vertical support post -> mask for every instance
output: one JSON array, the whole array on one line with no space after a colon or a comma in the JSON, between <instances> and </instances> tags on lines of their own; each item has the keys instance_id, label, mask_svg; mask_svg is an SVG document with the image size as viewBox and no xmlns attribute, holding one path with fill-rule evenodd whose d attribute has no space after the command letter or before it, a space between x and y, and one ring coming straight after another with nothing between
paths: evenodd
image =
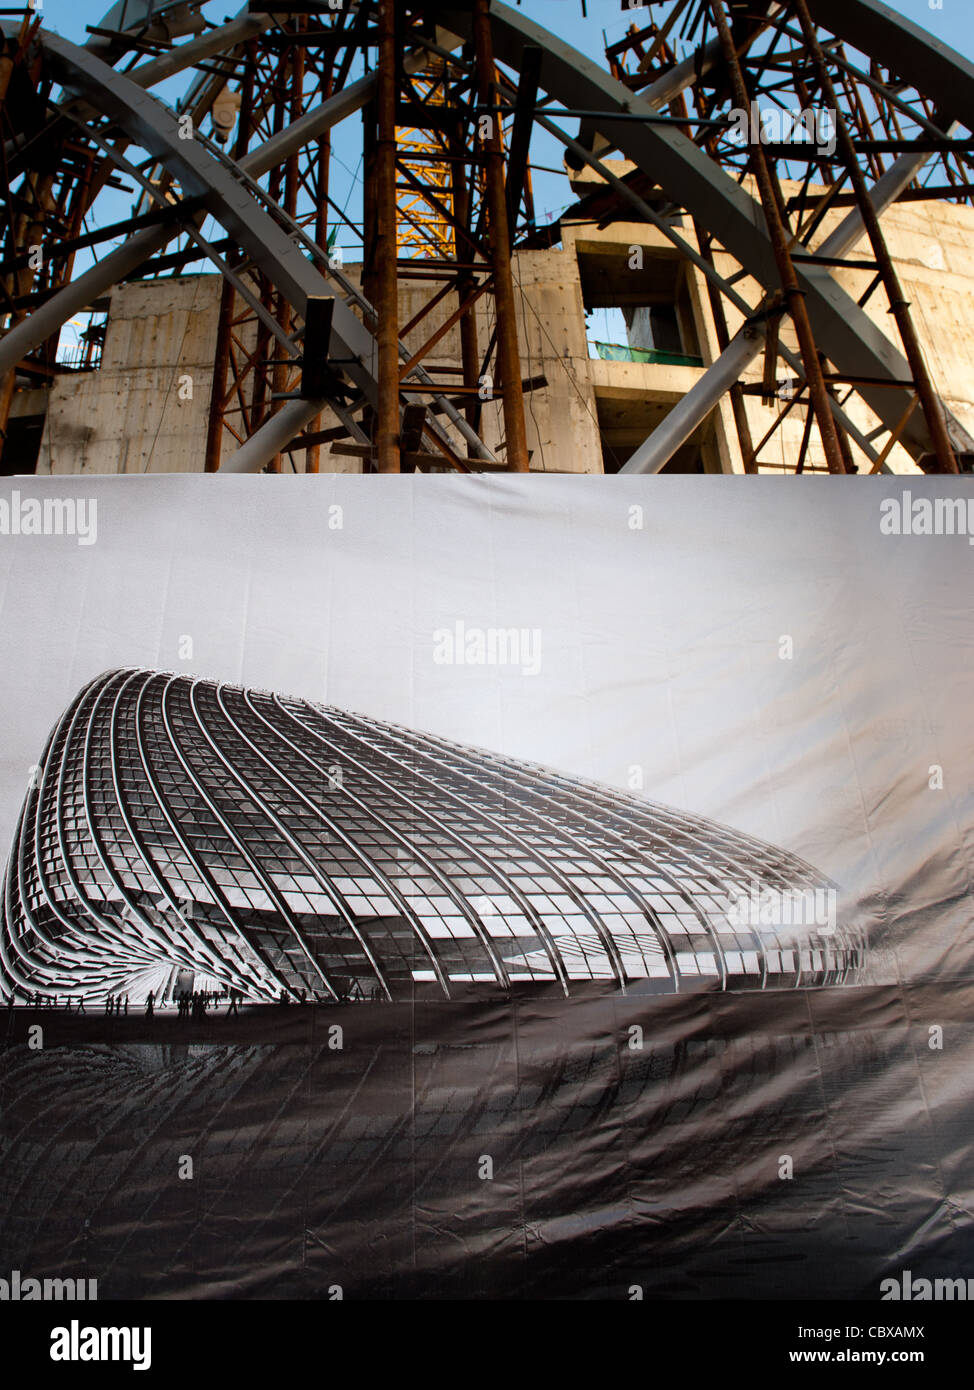
<instances>
[{"instance_id":1,"label":"vertical support post","mask_svg":"<svg viewBox=\"0 0 974 1390\"><path fill-rule=\"evenodd\" d=\"M804 0L796 0L795 9L807 48L815 67L822 96L832 109L839 147L889 300L930 434L940 473L958 473L959 469L947 429L943 408L932 384L910 310L882 232L880 221L868 189L847 124L839 107L836 94L816 29Z\"/></svg>"},{"instance_id":2,"label":"vertical support post","mask_svg":"<svg viewBox=\"0 0 974 1390\"><path fill-rule=\"evenodd\" d=\"M489 137L481 142L485 152L485 173L489 240L494 281L497 329L497 361L501 383L508 470L528 472L529 467L514 292L499 111L490 115ZM488 0L474 0L473 28L478 101L481 106L494 106L495 85L493 51Z\"/></svg>"},{"instance_id":3,"label":"vertical support post","mask_svg":"<svg viewBox=\"0 0 974 1390\"><path fill-rule=\"evenodd\" d=\"M296 122L302 114L305 72L305 43L300 32L306 27L306 18L298 15L295 20L296 30L290 50L290 71L285 67L281 75L289 82L290 98L287 120L291 123ZM293 218L296 214L299 179L298 154L296 150L286 159L283 206L286 213ZM282 396L288 389L288 367L279 354L272 374L273 392L275 396ZM279 298L278 321L285 333L290 334L293 326L293 311L285 296ZM282 472L282 457L276 454L269 471ZM280 99L280 107L283 120L285 100L283 90Z\"/></svg>"},{"instance_id":4,"label":"vertical support post","mask_svg":"<svg viewBox=\"0 0 974 1390\"><path fill-rule=\"evenodd\" d=\"M11 369L0 378L0 457L1 459L6 445L11 407L15 390L16 378L15 370Z\"/></svg>"},{"instance_id":5,"label":"vertical support post","mask_svg":"<svg viewBox=\"0 0 974 1390\"><path fill-rule=\"evenodd\" d=\"M231 333L231 320L234 302L234 289L228 280L224 279L222 286L215 352L204 461L204 472L217 472L220 465L222 450L223 417L226 401L226 382L229 360Z\"/></svg>"},{"instance_id":6,"label":"vertical support post","mask_svg":"<svg viewBox=\"0 0 974 1390\"><path fill-rule=\"evenodd\" d=\"M222 453L223 420L227 402L226 381L230 362L231 328L235 299L235 292L230 282L224 279L222 289L214 357L214 366L210 400L204 462L204 472L219 471ZM245 47L245 70L241 93L241 102L233 156L238 162L246 152L250 134L253 104L254 70L256 62L256 45L252 39Z\"/></svg>"},{"instance_id":7,"label":"vertical support post","mask_svg":"<svg viewBox=\"0 0 974 1390\"><path fill-rule=\"evenodd\" d=\"M845 466L808 311L789 250L789 239L782 219L767 157L759 137L753 131L750 143L751 161L788 310L795 327L813 408L830 473L845 474ZM742 111L752 112L751 101L722 0L709 0L715 22L720 49L730 77L736 103Z\"/></svg>"},{"instance_id":8,"label":"vertical support post","mask_svg":"<svg viewBox=\"0 0 974 1390\"><path fill-rule=\"evenodd\" d=\"M329 209L328 200L330 169L331 141L329 128L319 139L317 162L317 170L315 240L320 249L327 249L328 239ZM321 97L323 101L330 99L334 91L334 60L330 58L321 85ZM317 474L320 468L320 445L316 443L306 450L305 472ZM319 433L322 427L322 415L317 415L307 428L309 433Z\"/></svg>"},{"instance_id":9,"label":"vertical support post","mask_svg":"<svg viewBox=\"0 0 974 1390\"><path fill-rule=\"evenodd\" d=\"M379 0L379 25L377 107L378 133L375 165L376 209L375 267L378 362L377 380L378 396L374 436L377 470L381 473L400 472L399 428L398 274L397 263L396 146L396 103L397 81L395 0Z\"/></svg>"},{"instance_id":10,"label":"vertical support post","mask_svg":"<svg viewBox=\"0 0 974 1390\"><path fill-rule=\"evenodd\" d=\"M258 326L259 360L261 365L262 399L266 396L266 413L269 419L279 411L281 405L273 397L284 389L281 368L277 362L271 365L268 354L275 351L274 341L262 323ZM293 53L293 42L288 46L285 32L282 36L282 42L271 87L273 102L272 134L279 135L285 127L290 64ZM284 295L268 284L266 306L273 314L285 333L289 332L289 306ZM282 199L286 168L278 164L270 172L268 186L271 197L278 202ZM277 473L281 472L281 456L276 452L266 465L266 472Z\"/></svg>"},{"instance_id":11,"label":"vertical support post","mask_svg":"<svg viewBox=\"0 0 974 1390\"><path fill-rule=\"evenodd\" d=\"M467 309L460 319L459 328L463 386L475 387L479 384L480 356L478 343L477 310L476 305ZM461 225L469 230L470 222L471 199L463 165L455 161L451 166L451 182L454 214ZM475 283L473 275L459 271L457 279L457 303L463 305L471 295ZM476 396L468 396L465 401L464 410L467 421L476 430L480 414ZM451 141L451 151L458 162L461 147L459 141ZM458 249L458 255L465 254Z\"/></svg>"}]
</instances>

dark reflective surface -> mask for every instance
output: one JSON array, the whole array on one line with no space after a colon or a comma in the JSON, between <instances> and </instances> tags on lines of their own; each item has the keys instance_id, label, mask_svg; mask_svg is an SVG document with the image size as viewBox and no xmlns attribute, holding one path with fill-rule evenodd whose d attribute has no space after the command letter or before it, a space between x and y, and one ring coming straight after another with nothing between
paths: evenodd
<instances>
[{"instance_id":1,"label":"dark reflective surface","mask_svg":"<svg viewBox=\"0 0 974 1390\"><path fill-rule=\"evenodd\" d=\"M969 987L939 986L672 998L266 1009L189 1024L170 1017L105 1019L20 1009L6 1016L7 1045L0 1056L0 1273L96 1277L101 1297L325 1297L338 1284L346 1297L627 1297L634 1284L649 1298L876 1298L886 1276L974 1277L972 1166L974 1035ZM27 1029L44 1028L43 1048L27 1048ZM643 1050L630 1048L632 1026L643 1028ZM182 1156L193 1159L193 1178L179 1177ZM793 1178L780 1177L784 1154L792 1159Z\"/></svg>"}]
</instances>

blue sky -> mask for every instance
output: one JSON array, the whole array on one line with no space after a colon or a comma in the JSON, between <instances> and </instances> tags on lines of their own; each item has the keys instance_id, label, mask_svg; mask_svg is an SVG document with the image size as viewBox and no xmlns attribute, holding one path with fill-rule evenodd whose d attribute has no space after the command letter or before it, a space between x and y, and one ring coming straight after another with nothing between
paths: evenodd
<instances>
[{"instance_id":1,"label":"blue sky","mask_svg":"<svg viewBox=\"0 0 974 1390\"><path fill-rule=\"evenodd\" d=\"M604 27L610 40L623 34L632 19L620 12L619 0L587 0L588 19L582 20L580 0L524 0L522 7L525 12L589 54L601 51L601 32ZM971 21L971 0L942 0L942 9L933 9L929 0L887 0L891 7L927 29L968 57L974 56L974 25ZM86 25L99 23L109 7L105 0L81 2L77 0L43 0L41 8L45 23L66 37L84 39ZM236 11L232 4L209 3L205 11L215 22ZM632 17L640 23L638 12Z\"/></svg>"}]
</instances>

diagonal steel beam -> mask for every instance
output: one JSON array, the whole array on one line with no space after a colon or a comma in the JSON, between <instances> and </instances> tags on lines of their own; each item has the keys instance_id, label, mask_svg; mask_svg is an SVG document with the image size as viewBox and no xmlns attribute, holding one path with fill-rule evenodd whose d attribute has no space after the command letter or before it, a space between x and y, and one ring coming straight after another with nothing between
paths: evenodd
<instances>
[{"instance_id":1,"label":"diagonal steel beam","mask_svg":"<svg viewBox=\"0 0 974 1390\"><path fill-rule=\"evenodd\" d=\"M880 0L807 0L813 18L839 38L888 67L899 77L909 82L922 94L935 99L948 118L959 121L969 130L974 131L974 63Z\"/></svg>"}]
</instances>

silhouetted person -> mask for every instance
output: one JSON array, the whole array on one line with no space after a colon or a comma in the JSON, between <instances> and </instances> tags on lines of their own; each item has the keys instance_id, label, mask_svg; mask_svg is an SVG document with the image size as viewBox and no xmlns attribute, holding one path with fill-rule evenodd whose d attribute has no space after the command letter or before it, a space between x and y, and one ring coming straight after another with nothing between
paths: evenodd
<instances>
[{"instance_id":1,"label":"silhouetted person","mask_svg":"<svg viewBox=\"0 0 974 1390\"><path fill-rule=\"evenodd\" d=\"M229 1003L227 1011L227 1017L231 1014L238 1014L238 1009L237 1005L238 997L238 991L232 987L229 993Z\"/></svg>"},{"instance_id":2,"label":"silhouetted person","mask_svg":"<svg viewBox=\"0 0 974 1390\"><path fill-rule=\"evenodd\" d=\"M86 1012L85 1007L84 995L79 995L77 1012L80 1014Z\"/></svg>"},{"instance_id":3,"label":"silhouetted person","mask_svg":"<svg viewBox=\"0 0 974 1390\"><path fill-rule=\"evenodd\" d=\"M152 1016L154 1013L154 1004L155 996L154 991L150 991L147 997L145 1010L146 1016Z\"/></svg>"}]
</instances>

